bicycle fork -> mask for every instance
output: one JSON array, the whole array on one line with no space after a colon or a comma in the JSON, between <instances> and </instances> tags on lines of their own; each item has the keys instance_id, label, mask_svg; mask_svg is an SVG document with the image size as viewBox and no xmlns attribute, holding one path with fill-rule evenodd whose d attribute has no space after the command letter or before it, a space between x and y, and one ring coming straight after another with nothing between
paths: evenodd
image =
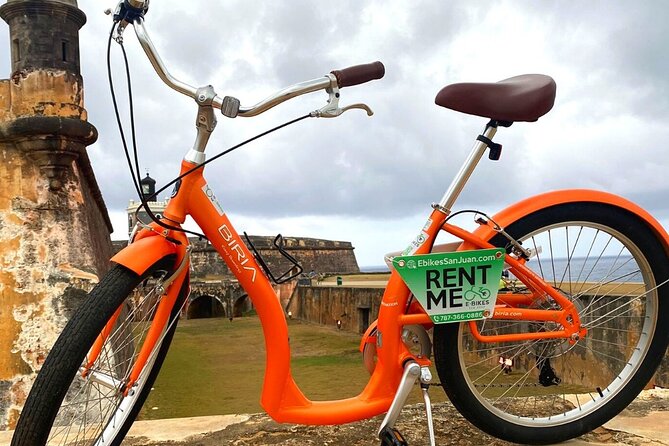
<instances>
[{"instance_id":1,"label":"bicycle fork","mask_svg":"<svg viewBox=\"0 0 669 446\"><path fill-rule=\"evenodd\" d=\"M153 317L150 328L126 380L122 381L107 374L94 370L94 365L102 352L105 343L111 334L125 302L123 302L110 319L96 340L88 355L86 365L80 368L80 374L84 377L107 387L114 388L125 396L131 395L133 386L141 374L155 349L156 345L160 344L163 338L169 329L167 325L171 313L181 288L185 276L183 272L189 263L191 246L186 247L186 252L174 273L157 286L157 290L161 295L160 302Z\"/></svg>"},{"instance_id":2,"label":"bicycle fork","mask_svg":"<svg viewBox=\"0 0 669 446\"><path fill-rule=\"evenodd\" d=\"M427 366L420 366L416 361L408 361L405 366L402 377L394 398L378 432L378 436L382 441L382 445L396 445L398 446L407 445L406 441L394 427L395 422L396 422L409 394L418 379L419 380L425 406L426 416L428 427L430 446L435 446L435 439L431 406L431 401L428 393L429 385L432 379L431 372Z\"/></svg>"}]
</instances>

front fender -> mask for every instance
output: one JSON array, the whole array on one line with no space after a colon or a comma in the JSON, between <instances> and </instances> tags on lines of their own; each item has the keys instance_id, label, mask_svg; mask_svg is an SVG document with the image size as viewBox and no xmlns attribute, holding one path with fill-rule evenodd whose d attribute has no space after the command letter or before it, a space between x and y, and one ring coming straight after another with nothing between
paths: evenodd
<instances>
[{"instance_id":1,"label":"front fender","mask_svg":"<svg viewBox=\"0 0 669 446\"><path fill-rule=\"evenodd\" d=\"M175 255L178 263L183 256L183 251L185 251L185 245L178 245L168 240L161 236L156 235L142 238L134 242L123 249L111 258L111 261L124 266L141 276L154 264L159 260L169 255Z\"/></svg>"},{"instance_id":2,"label":"front fender","mask_svg":"<svg viewBox=\"0 0 669 446\"><path fill-rule=\"evenodd\" d=\"M637 205L621 197L605 192L590 190L574 189L549 192L526 199L510 206L492 217L495 222L502 227L510 225L524 216L540 210L546 208L561 204L577 202L589 202L604 203L621 208L635 215L647 224L655 233L664 246L665 252L669 253L669 236L663 227L647 212ZM490 225L478 227L473 233L484 240L490 240L496 233ZM464 242L461 249L475 249L474 245Z\"/></svg>"}]
</instances>

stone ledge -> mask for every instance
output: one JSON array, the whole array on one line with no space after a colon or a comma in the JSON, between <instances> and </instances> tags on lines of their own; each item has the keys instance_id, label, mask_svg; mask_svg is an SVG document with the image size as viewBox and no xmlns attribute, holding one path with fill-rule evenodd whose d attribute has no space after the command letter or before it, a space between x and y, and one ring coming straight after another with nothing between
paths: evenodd
<instances>
[{"instance_id":1,"label":"stone ledge","mask_svg":"<svg viewBox=\"0 0 669 446\"><path fill-rule=\"evenodd\" d=\"M378 445L375 434L382 417L339 426L303 426L276 423L263 414L248 415L228 415L136 422L122 446L207 446L232 445L236 446L275 445L297 446L308 445ZM588 434L561 444L568 446L591 446L595 445L618 446L666 446L669 435L669 390L652 390L644 392L624 411L604 426ZM448 403L434 405L434 409L437 444L508 446L512 444L485 434L470 424ZM422 405L406 407L396 425L405 436L410 445L426 445L426 431ZM0 432L0 446L10 445L11 432Z\"/></svg>"},{"instance_id":2,"label":"stone ledge","mask_svg":"<svg viewBox=\"0 0 669 446\"><path fill-rule=\"evenodd\" d=\"M240 422L218 427L210 432L181 441L172 436L172 441L154 440L147 438L128 438L122 446L216 446L226 444L237 446L274 445L299 446L306 445L377 445L376 432L381 421L381 416L365 421L338 426L302 426L276 423L263 414L255 414ZM610 422L588 434L561 444L569 446L591 446L595 445L618 446L656 446L665 445L669 434L669 390L652 390L643 392L628 408ZM437 444L508 446L512 444L487 435L471 425L448 403L435 405L434 413ZM396 425L404 435L410 445L422 445L427 443L424 413L421 405L406 407ZM186 429L185 425L177 422L178 429Z\"/></svg>"},{"instance_id":3,"label":"stone ledge","mask_svg":"<svg viewBox=\"0 0 669 446\"><path fill-rule=\"evenodd\" d=\"M91 124L86 121L77 118L73 118L53 116L30 116L26 117L20 117L1 123L0 124L0 142L13 142L28 138L63 138L86 145L92 144L96 141L98 136L97 129Z\"/></svg>"}]
</instances>

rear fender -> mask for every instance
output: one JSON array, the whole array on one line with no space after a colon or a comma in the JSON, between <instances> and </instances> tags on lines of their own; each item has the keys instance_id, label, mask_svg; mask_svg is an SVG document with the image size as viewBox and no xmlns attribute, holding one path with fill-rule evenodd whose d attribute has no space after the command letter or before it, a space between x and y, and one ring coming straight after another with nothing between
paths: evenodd
<instances>
[{"instance_id":1,"label":"rear fender","mask_svg":"<svg viewBox=\"0 0 669 446\"><path fill-rule=\"evenodd\" d=\"M368 327L362 337L359 348L359 352L363 352L366 344L371 343L376 343L376 335L378 320L374 320Z\"/></svg>"},{"instance_id":2,"label":"rear fender","mask_svg":"<svg viewBox=\"0 0 669 446\"><path fill-rule=\"evenodd\" d=\"M514 204L492 217L495 222L502 227L506 227L527 215L540 210L561 204L577 202L588 202L609 204L627 211L635 215L647 224L655 233L659 241L663 244L665 251L669 256L669 236L662 226L647 212L637 205L621 197L608 193L599 191L579 189L575 190L565 190L549 192L529 198ZM490 240L496 233L492 227L485 225L478 228L473 233L484 240ZM460 250L477 249L472 244L465 242L461 246Z\"/></svg>"},{"instance_id":3,"label":"rear fender","mask_svg":"<svg viewBox=\"0 0 669 446\"><path fill-rule=\"evenodd\" d=\"M374 320L363 335L359 349L363 355L363 362L370 375L373 374L376 367L377 353L377 328L378 320Z\"/></svg>"}]
</instances>

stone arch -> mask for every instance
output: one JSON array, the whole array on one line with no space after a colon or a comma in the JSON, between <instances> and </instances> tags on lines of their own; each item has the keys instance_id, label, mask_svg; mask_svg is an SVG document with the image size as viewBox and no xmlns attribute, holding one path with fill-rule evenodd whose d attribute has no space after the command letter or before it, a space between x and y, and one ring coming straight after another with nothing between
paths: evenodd
<instances>
[{"instance_id":1,"label":"stone arch","mask_svg":"<svg viewBox=\"0 0 669 446\"><path fill-rule=\"evenodd\" d=\"M232 307L233 313L233 317L240 317L242 316L253 308L251 301L247 294L243 294L236 298Z\"/></svg>"},{"instance_id":2,"label":"stone arch","mask_svg":"<svg viewBox=\"0 0 669 446\"><path fill-rule=\"evenodd\" d=\"M186 313L187 319L210 318L225 317L225 306L219 297L207 294L203 294L195 298L191 299L187 308Z\"/></svg>"}]
</instances>

